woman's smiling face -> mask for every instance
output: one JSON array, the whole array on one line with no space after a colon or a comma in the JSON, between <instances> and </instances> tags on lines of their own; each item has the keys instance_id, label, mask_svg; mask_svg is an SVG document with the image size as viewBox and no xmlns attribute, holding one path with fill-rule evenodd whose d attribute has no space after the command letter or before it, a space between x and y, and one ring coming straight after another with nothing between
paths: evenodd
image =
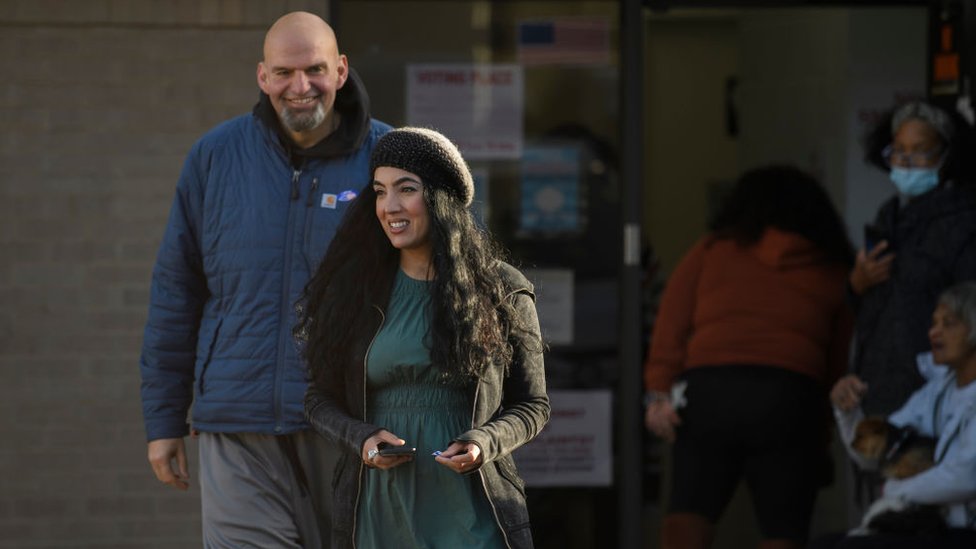
<instances>
[{"instance_id":1,"label":"woman's smiling face","mask_svg":"<svg viewBox=\"0 0 976 549\"><path fill-rule=\"evenodd\" d=\"M374 173L373 188L376 195L376 215L392 245L401 251L418 252L429 255L431 251L429 216L423 194L423 183L417 175L398 168L390 167L377 167Z\"/></svg>"}]
</instances>

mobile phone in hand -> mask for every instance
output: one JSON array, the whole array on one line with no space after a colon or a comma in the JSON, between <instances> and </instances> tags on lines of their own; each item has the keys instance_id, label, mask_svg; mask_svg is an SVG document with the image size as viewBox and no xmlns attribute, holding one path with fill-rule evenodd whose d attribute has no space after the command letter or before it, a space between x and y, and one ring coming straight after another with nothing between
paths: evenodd
<instances>
[{"instance_id":1,"label":"mobile phone in hand","mask_svg":"<svg viewBox=\"0 0 976 549\"><path fill-rule=\"evenodd\" d=\"M887 237L882 230L875 226L867 223L864 227L864 238L865 250L868 252L872 251L882 240L887 240ZM889 246L890 248L890 241Z\"/></svg>"},{"instance_id":2,"label":"mobile phone in hand","mask_svg":"<svg viewBox=\"0 0 976 549\"><path fill-rule=\"evenodd\" d=\"M394 446L387 443L380 443L378 446L378 455L385 456L401 456L405 455L412 456L416 454L416 448L405 445L399 446Z\"/></svg>"}]
</instances>

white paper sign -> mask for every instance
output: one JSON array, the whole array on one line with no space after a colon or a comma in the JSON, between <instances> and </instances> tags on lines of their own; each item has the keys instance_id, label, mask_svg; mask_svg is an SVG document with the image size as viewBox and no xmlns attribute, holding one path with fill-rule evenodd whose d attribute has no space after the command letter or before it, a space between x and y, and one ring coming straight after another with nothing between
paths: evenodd
<instances>
[{"instance_id":1,"label":"white paper sign","mask_svg":"<svg viewBox=\"0 0 976 549\"><path fill-rule=\"evenodd\" d=\"M549 390L552 411L549 424L533 441L517 450L513 455L521 475L528 486L610 486L612 482L612 391L605 389L590 390Z\"/></svg>"},{"instance_id":2,"label":"white paper sign","mask_svg":"<svg viewBox=\"0 0 976 549\"><path fill-rule=\"evenodd\" d=\"M516 64L413 64L407 66L407 120L410 125L430 127L443 133L458 145L467 160L492 159L515 159L521 156L523 137L523 74L521 66Z\"/></svg>"}]
</instances>

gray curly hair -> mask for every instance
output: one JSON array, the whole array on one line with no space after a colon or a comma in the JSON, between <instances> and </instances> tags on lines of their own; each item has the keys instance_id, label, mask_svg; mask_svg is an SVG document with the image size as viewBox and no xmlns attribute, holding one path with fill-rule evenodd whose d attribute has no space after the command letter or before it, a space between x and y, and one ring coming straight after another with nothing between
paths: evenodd
<instances>
[{"instance_id":1,"label":"gray curly hair","mask_svg":"<svg viewBox=\"0 0 976 549\"><path fill-rule=\"evenodd\" d=\"M927 123L937 131L946 145L952 142L955 132L954 124L948 114L940 108L922 101L914 101L905 104L896 109L892 116L891 131L894 135L905 121L912 119L918 119Z\"/></svg>"},{"instance_id":2,"label":"gray curly hair","mask_svg":"<svg viewBox=\"0 0 976 549\"><path fill-rule=\"evenodd\" d=\"M959 317L961 321L965 323L968 328L968 341L971 345L976 346L976 281L969 281L954 285L947 289L940 295L938 303L945 306L954 314Z\"/></svg>"}]
</instances>

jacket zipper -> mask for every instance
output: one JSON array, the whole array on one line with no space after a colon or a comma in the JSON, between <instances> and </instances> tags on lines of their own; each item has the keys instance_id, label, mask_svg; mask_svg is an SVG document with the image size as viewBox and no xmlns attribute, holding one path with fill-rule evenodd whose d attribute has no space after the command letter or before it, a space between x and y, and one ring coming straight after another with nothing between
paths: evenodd
<instances>
[{"instance_id":1,"label":"jacket zipper","mask_svg":"<svg viewBox=\"0 0 976 549\"><path fill-rule=\"evenodd\" d=\"M482 467L478 469L478 474L485 493L486 498L491 506L495 521L502 533L505 544L508 549L512 549L507 533L501 522L497 509L489 491L485 477L482 469L486 465L483 461ZM476 385L472 408L471 425L472 429L476 427L475 422L478 397L480 390L481 381L479 380Z\"/></svg>"},{"instance_id":2,"label":"jacket zipper","mask_svg":"<svg viewBox=\"0 0 976 549\"><path fill-rule=\"evenodd\" d=\"M311 207L313 204L313 202L318 185L319 181L316 176L312 181L310 191L306 203L306 207Z\"/></svg>"},{"instance_id":3,"label":"jacket zipper","mask_svg":"<svg viewBox=\"0 0 976 549\"><path fill-rule=\"evenodd\" d=\"M293 174L291 182L291 194L290 196L291 200L298 200L299 196L299 177L302 171L298 169L293 169Z\"/></svg>"},{"instance_id":4,"label":"jacket zipper","mask_svg":"<svg viewBox=\"0 0 976 549\"><path fill-rule=\"evenodd\" d=\"M508 549L512 549L508 535L501 521L495 504L488 489L487 483L482 470L483 466L479 469L478 474L485 492L486 498L489 502L497 525L502 533L505 544ZM477 402L480 391L481 381L479 380L476 385L473 404L472 406L471 429L476 428L475 422L477 409ZM504 299L507 299L519 291L513 291L506 295Z\"/></svg>"},{"instance_id":5,"label":"jacket zipper","mask_svg":"<svg viewBox=\"0 0 976 549\"><path fill-rule=\"evenodd\" d=\"M296 211L293 204L298 198L301 169L293 168L291 183L291 199L288 206L288 217L285 236L285 252L284 265L281 272L282 276L282 296L279 314L279 338L273 389L274 427L274 432L279 433L284 430L281 424L282 416L282 406L281 389L287 341L290 335L281 331L281 324L286 323L290 312L290 266L292 261Z\"/></svg>"},{"instance_id":6,"label":"jacket zipper","mask_svg":"<svg viewBox=\"0 0 976 549\"><path fill-rule=\"evenodd\" d=\"M364 422L366 418L366 401L367 363L370 350L385 322L385 315L381 309L374 305L380 315L381 321L368 345L364 356L363 363L362 395L363 409L362 417ZM357 527L356 522L358 515L358 505L360 500L363 475L365 466L360 459L356 498L354 504L354 510L351 535L353 549L356 547L356 533Z\"/></svg>"},{"instance_id":7,"label":"jacket zipper","mask_svg":"<svg viewBox=\"0 0 976 549\"><path fill-rule=\"evenodd\" d=\"M311 212L306 212L305 216L303 236L303 255L306 266L310 274L314 274L315 270L311 259L309 250L313 223L315 214ZM313 177L310 190L305 204L306 210L313 206L319 182L318 177Z\"/></svg>"}]
</instances>

